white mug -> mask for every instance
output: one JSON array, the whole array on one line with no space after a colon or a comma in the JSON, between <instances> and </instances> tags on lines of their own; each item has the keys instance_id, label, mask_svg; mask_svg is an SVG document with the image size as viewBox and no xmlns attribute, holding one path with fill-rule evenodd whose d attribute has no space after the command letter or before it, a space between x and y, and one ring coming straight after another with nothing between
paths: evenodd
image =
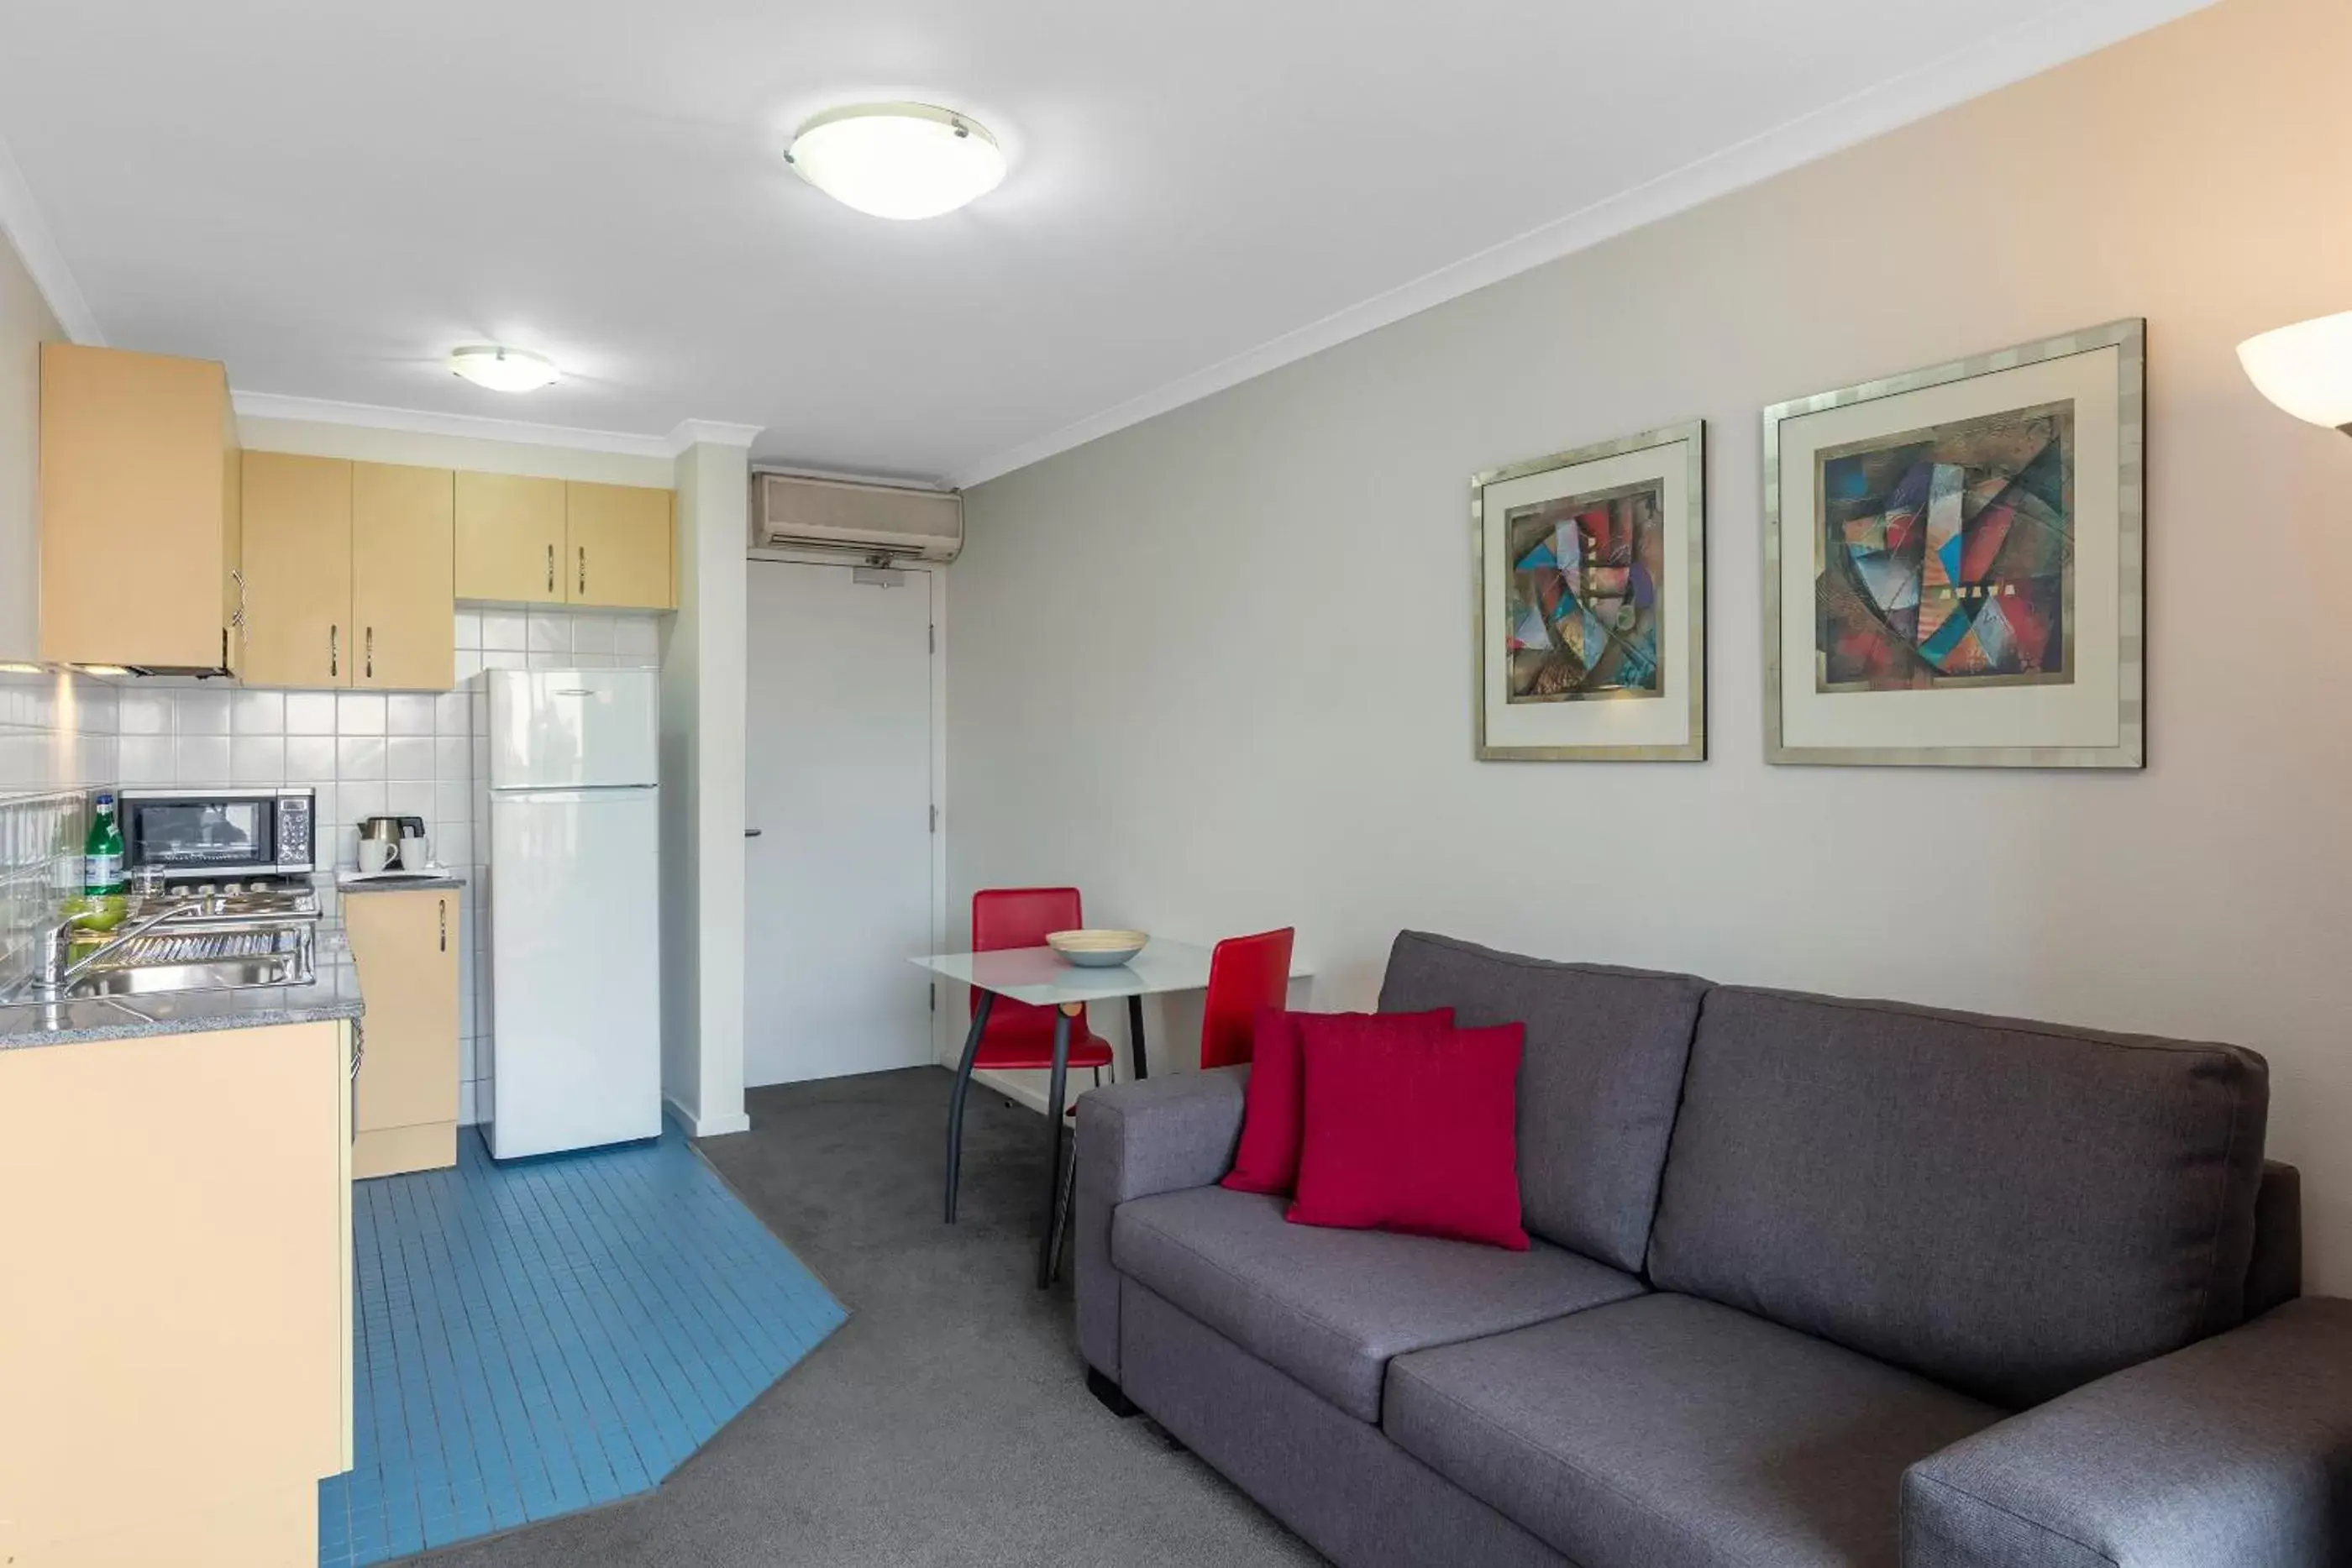
<instances>
[{"instance_id":1,"label":"white mug","mask_svg":"<svg viewBox=\"0 0 2352 1568\"><path fill-rule=\"evenodd\" d=\"M400 841L400 858L403 870L413 873L425 871L431 864L429 838L422 835L405 837Z\"/></svg>"},{"instance_id":2,"label":"white mug","mask_svg":"<svg viewBox=\"0 0 2352 1568\"><path fill-rule=\"evenodd\" d=\"M391 858L394 846L391 841L380 839L362 839L358 845L359 865L362 872L368 874L375 874L383 872Z\"/></svg>"}]
</instances>

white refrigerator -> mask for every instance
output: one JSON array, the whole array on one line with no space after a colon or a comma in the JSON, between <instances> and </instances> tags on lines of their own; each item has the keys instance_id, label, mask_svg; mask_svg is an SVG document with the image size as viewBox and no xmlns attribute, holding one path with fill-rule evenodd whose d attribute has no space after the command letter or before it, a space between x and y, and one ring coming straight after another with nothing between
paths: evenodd
<instances>
[{"instance_id":1,"label":"white refrigerator","mask_svg":"<svg viewBox=\"0 0 2352 1568\"><path fill-rule=\"evenodd\" d=\"M658 1136L662 1125L658 852L657 678L653 671L594 669L488 672L487 790L491 1004L491 1101L487 1132L493 1157L509 1159Z\"/></svg>"}]
</instances>

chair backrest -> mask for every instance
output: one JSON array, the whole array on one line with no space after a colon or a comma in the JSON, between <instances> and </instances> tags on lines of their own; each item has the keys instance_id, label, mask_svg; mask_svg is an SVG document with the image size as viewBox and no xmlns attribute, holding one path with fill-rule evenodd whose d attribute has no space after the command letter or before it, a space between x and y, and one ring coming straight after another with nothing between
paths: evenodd
<instances>
[{"instance_id":1,"label":"chair backrest","mask_svg":"<svg viewBox=\"0 0 2352 1568\"><path fill-rule=\"evenodd\" d=\"M974 952L1043 946L1049 933L1084 927L1080 891L1073 887L982 889L973 894L971 911L971 946ZM1050 1020L1053 1010L1000 997L991 1009L990 1031ZM973 989L969 998L975 1010L980 993Z\"/></svg>"},{"instance_id":2,"label":"chair backrest","mask_svg":"<svg viewBox=\"0 0 2352 1568\"><path fill-rule=\"evenodd\" d=\"M1256 1014L1264 1007L1281 1008L1286 1004L1295 929L1284 929L1221 940L1213 949L1205 996L1201 1047L1201 1066L1207 1070L1252 1061Z\"/></svg>"}]
</instances>

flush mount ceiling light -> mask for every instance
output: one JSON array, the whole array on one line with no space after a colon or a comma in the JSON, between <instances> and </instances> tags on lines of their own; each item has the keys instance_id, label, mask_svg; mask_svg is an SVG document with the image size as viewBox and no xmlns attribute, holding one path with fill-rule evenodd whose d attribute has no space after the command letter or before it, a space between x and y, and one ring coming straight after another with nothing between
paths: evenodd
<instances>
[{"instance_id":1,"label":"flush mount ceiling light","mask_svg":"<svg viewBox=\"0 0 2352 1568\"><path fill-rule=\"evenodd\" d=\"M2283 411L2315 424L2336 427L2352 435L2352 312L2345 312L2276 329L2243 341L2237 350L2242 367L2258 390Z\"/></svg>"},{"instance_id":2,"label":"flush mount ceiling light","mask_svg":"<svg viewBox=\"0 0 2352 1568\"><path fill-rule=\"evenodd\" d=\"M912 102L848 106L818 115L803 126L785 154L786 161L813 185L854 209L880 217L902 220L929 218L952 211L990 192L1003 180L1006 167L1003 152L984 127L950 110Z\"/></svg>"},{"instance_id":3,"label":"flush mount ceiling light","mask_svg":"<svg viewBox=\"0 0 2352 1568\"><path fill-rule=\"evenodd\" d=\"M556 366L544 356L499 345L467 345L452 350L448 365L454 374L492 390L512 392L528 392L551 384L560 378Z\"/></svg>"}]
</instances>

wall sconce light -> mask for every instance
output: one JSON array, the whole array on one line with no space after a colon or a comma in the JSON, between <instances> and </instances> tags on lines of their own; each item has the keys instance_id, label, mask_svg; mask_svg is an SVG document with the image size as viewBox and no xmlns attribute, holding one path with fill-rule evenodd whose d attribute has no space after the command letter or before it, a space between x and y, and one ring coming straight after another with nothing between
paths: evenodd
<instances>
[{"instance_id":1,"label":"wall sconce light","mask_svg":"<svg viewBox=\"0 0 2352 1568\"><path fill-rule=\"evenodd\" d=\"M2352 312L2344 312L2276 329L2245 340L2237 348L2242 366L2258 390L2273 403L2297 418L2352 434Z\"/></svg>"}]
</instances>

